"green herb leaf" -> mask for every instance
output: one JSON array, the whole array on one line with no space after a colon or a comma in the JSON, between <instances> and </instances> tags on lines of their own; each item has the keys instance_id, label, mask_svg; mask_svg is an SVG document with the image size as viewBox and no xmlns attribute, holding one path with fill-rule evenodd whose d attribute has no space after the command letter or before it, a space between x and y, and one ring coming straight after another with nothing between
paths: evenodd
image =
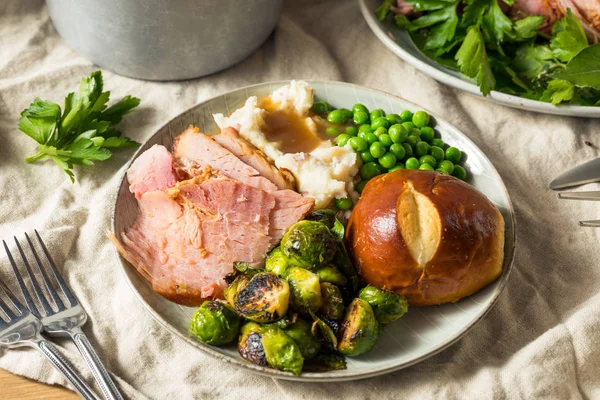
<instances>
[{"instance_id":1,"label":"green herb leaf","mask_svg":"<svg viewBox=\"0 0 600 400\"><path fill-rule=\"evenodd\" d=\"M480 23L485 12L490 4L490 0L467 0L466 5L463 11L461 22L461 26L466 28L476 24Z\"/></svg>"},{"instance_id":2,"label":"green herb leaf","mask_svg":"<svg viewBox=\"0 0 600 400\"><path fill-rule=\"evenodd\" d=\"M45 144L51 140L54 134L56 127L60 120L61 110L59 105L55 103L46 101L36 98L29 108L23 111L19 123L19 129L41 144Z\"/></svg>"},{"instance_id":3,"label":"green herb leaf","mask_svg":"<svg viewBox=\"0 0 600 400\"><path fill-rule=\"evenodd\" d=\"M567 16L554 24L552 29L553 37L551 40L551 48L558 59L563 62L568 62L582 50L588 46L588 41L580 21L573 13L571 9L567 9Z\"/></svg>"},{"instance_id":4,"label":"green herb leaf","mask_svg":"<svg viewBox=\"0 0 600 400\"><path fill-rule=\"evenodd\" d=\"M112 124L117 124L122 120L123 116L129 113L136 107L140 104L140 100L141 99L129 96L125 96L124 98L119 101L108 108L100 114L99 119L104 121L108 121Z\"/></svg>"},{"instance_id":5,"label":"green herb leaf","mask_svg":"<svg viewBox=\"0 0 600 400\"><path fill-rule=\"evenodd\" d=\"M141 144L130 139L125 137L110 137L105 139L101 146L107 148L119 148L136 147Z\"/></svg>"},{"instance_id":6,"label":"green herb leaf","mask_svg":"<svg viewBox=\"0 0 600 400\"><path fill-rule=\"evenodd\" d=\"M461 72L465 75L476 80L482 94L486 97L495 87L496 83L494 75L491 69L484 42L479 26L475 25L470 28L461 46L455 56Z\"/></svg>"},{"instance_id":7,"label":"green herb leaf","mask_svg":"<svg viewBox=\"0 0 600 400\"><path fill-rule=\"evenodd\" d=\"M406 29L410 30L413 26L411 21L404 15L400 14L396 14L394 18L396 26L402 29Z\"/></svg>"},{"instance_id":8,"label":"green herb leaf","mask_svg":"<svg viewBox=\"0 0 600 400\"><path fill-rule=\"evenodd\" d=\"M391 5L394 3L394 0L384 0L382 4L375 10L375 14L380 21L383 21L388 14L389 14Z\"/></svg>"},{"instance_id":9,"label":"green herb leaf","mask_svg":"<svg viewBox=\"0 0 600 400\"><path fill-rule=\"evenodd\" d=\"M558 79L570 82L574 85L582 87L589 87L600 90L600 44L595 44L580 51L567 65L564 71L552 75Z\"/></svg>"},{"instance_id":10,"label":"green herb leaf","mask_svg":"<svg viewBox=\"0 0 600 400\"><path fill-rule=\"evenodd\" d=\"M532 42L521 45L517 50L511 66L521 75L529 79L533 79L539 76L544 71L548 70L551 65L554 65L554 56L548 45L536 45Z\"/></svg>"},{"instance_id":11,"label":"green herb leaf","mask_svg":"<svg viewBox=\"0 0 600 400\"><path fill-rule=\"evenodd\" d=\"M549 80L547 89L543 93L541 99L542 101L551 102L553 105L557 105L564 101L568 101L572 99L574 95L574 86L569 82L562 80L554 79L550 81Z\"/></svg>"},{"instance_id":12,"label":"green herb leaf","mask_svg":"<svg viewBox=\"0 0 600 400\"><path fill-rule=\"evenodd\" d=\"M498 2L495 0L491 0L491 2L488 11L484 14L482 28L485 33L496 46L500 46L504 39L504 37L513 33L513 23L504 13L499 6Z\"/></svg>"},{"instance_id":13,"label":"green herb leaf","mask_svg":"<svg viewBox=\"0 0 600 400\"><path fill-rule=\"evenodd\" d=\"M438 10L447 7L455 2L454 0L405 0L405 3L413 7L414 11L429 11Z\"/></svg>"},{"instance_id":14,"label":"green herb leaf","mask_svg":"<svg viewBox=\"0 0 600 400\"><path fill-rule=\"evenodd\" d=\"M544 17L538 16L531 16L515 21L513 25L514 31L508 34L511 40L516 41L522 41L533 38L537 36L540 28L544 21Z\"/></svg>"}]
</instances>

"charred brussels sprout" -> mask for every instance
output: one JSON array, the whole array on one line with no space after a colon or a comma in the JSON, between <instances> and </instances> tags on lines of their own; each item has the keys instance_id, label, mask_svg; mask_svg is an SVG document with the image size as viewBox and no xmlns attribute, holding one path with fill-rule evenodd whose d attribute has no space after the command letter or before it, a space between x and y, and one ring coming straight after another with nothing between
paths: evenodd
<instances>
[{"instance_id":1,"label":"charred brussels sprout","mask_svg":"<svg viewBox=\"0 0 600 400\"><path fill-rule=\"evenodd\" d=\"M305 359L312 359L317 355L321 347L321 343L317 337L312 333L310 324L302 319L295 319L297 320L282 330L286 333L285 334L292 338L299 348L302 355Z\"/></svg>"},{"instance_id":2,"label":"charred brussels sprout","mask_svg":"<svg viewBox=\"0 0 600 400\"><path fill-rule=\"evenodd\" d=\"M238 351L241 357L255 364L263 366L268 366L285 371L291 372L297 376L301 373L304 361L301 351L295 341L279 328L275 326L260 325L251 322L244 325L241 330L240 339L238 345Z\"/></svg>"},{"instance_id":3,"label":"charred brussels sprout","mask_svg":"<svg viewBox=\"0 0 600 400\"><path fill-rule=\"evenodd\" d=\"M230 306L220 301L205 301L195 313L190 325L191 331L201 342L212 345L221 345L231 343L237 338L240 328L240 318Z\"/></svg>"},{"instance_id":4,"label":"charred brussels sprout","mask_svg":"<svg viewBox=\"0 0 600 400\"><path fill-rule=\"evenodd\" d=\"M353 298L358 289L360 282L358 274L356 269L350 260L346 249L343 243L340 243L335 252L334 256L333 263L346 278L348 279L349 283L347 287L349 294L350 299Z\"/></svg>"},{"instance_id":5,"label":"charred brussels sprout","mask_svg":"<svg viewBox=\"0 0 600 400\"><path fill-rule=\"evenodd\" d=\"M322 305L320 310L324 317L328 319L334 320L338 320L342 318L344 313L344 304L342 296L340 291L338 287L331 283L327 282L323 282L320 284L321 288L321 292L323 300Z\"/></svg>"},{"instance_id":6,"label":"charred brussels sprout","mask_svg":"<svg viewBox=\"0 0 600 400\"><path fill-rule=\"evenodd\" d=\"M325 225L319 222L303 220L293 225L284 236L281 242L281 246L283 253L289 257L290 265L297 266L313 270L326 265L331 261L335 252L337 245L336 239Z\"/></svg>"},{"instance_id":7,"label":"charred brussels sprout","mask_svg":"<svg viewBox=\"0 0 600 400\"><path fill-rule=\"evenodd\" d=\"M245 287L248 283L250 279L248 276L238 275L224 290L224 296L227 301L231 306L235 308L235 297L239 291Z\"/></svg>"},{"instance_id":8,"label":"charred brussels sprout","mask_svg":"<svg viewBox=\"0 0 600 400\"><path fill-rule=\"evenodd\" d=\"M380 324L388 324L402 317L408 311L408 304L406 298L393 292L384 290L371 286L367 286L360 291L358 297L368 302L372 308L376 318Z\"/></svg>"},{"instance_id":9,"label":"charred brussels sprout","mask_svg":"<svg viewBox=\"0 0 600 400\"><path fill-rule=\"evenodd\" d=\"M298 267L290 267L287 271L286 278L290 285L291 297L290 301L292 309L306 314L307 313L318 310L322 304L322 298L320 284L318 276L314 273L306 269Z\"/></svg>"},{"instance_id":10,"label":"charred brussels sprout","mask_svg":"<svg viewBox=\"0 0 600 400\"><path fill-rule=\"evenodd\" d=\"M268 255L265 261L265 269L270 272L274 273L279 276L284 276L286 271L289 266L289 261L287 256L282 251L281 247L277 247Z\"/></svg>"},{"instance_id":11,"label":"charred brussels sprout","mask_svg":"<svg viewBox=\"0 0 600 400\"><path fill-rule=\"evenodd\" d=\"M330 231L334 227L336 219L336 212L332 210L325 209L321 210L315 210L306 216L305 220L314 221L319 222L325 225Z\"/></svg>"},{"instance_id":12,"label":"charred brussels sprout","mask_svg":"<svg viewBox=\"0 0 600 400\"><path fill-rule=\"evenodd\" d=\"M312 316L314 320L311 330L315 335L320 337L327 347L333 350L337 349L338 343L337 336L333 329L323 319L319 318L313 313Z\"/></svg>"},{"instance_id":13,"label":"charred brussels sprout","mask_svg":"<svg viewBox=\"0 0 600 400\"><path fill-rule=\"evenodd\" d=\"M344 286L347 284L347 279L334 265L330 264L329 265L318 269L316 272L321 282L327 282L335 284L335 285Z\"/></svg>"},{"instance_id":14,"label":"charred brussels sprout","mask_svg":"<svg viewBox=\"0 0 600 400\"><path fill-rule=\"evenodd\" d=\"M227 288L225 295L228 301L232 301L235 310L241 315L247 319L256 322L269 322L281 319L287 312L290 293L290 289L288 283L274 274L269 272L265 272L254 275L247 283L243 284L243 281L233 289L233 287L237 280L233 282L231 286Z\"/></svg>"},{"instance_id":15,"label":"charred brussels sprout","mask_svg":"<svg viewBox=\"0 0 600 400\"><path fill-rule=\"evenodd\" d=\"M342 333L337 348L339 352L347 356L357 356L371 350L375 344L378 333L378 324L373 311L368 302L359 298L355 298L351 303L348 308L342 324Z\"/></svg>"}]
</instances>

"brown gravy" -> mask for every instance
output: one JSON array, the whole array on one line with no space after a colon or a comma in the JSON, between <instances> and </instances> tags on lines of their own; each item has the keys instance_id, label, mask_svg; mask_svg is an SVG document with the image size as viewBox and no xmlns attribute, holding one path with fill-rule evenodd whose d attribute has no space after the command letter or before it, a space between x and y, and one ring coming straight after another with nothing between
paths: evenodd
<instances>
[{"instance_id":1,"label":"brown gravy","mask_svg":"<svg viewBox=\"0 0 600 400\"><path fill-rule=\"evenodd\" d=\"M284 153L289 153L310 152L322 144L325 138L312 132L307 125L305 121L306 117L300 116L295 110L283 109L279 109L279 105L273 102L269 97L260 99L259 107L263 108L266 112L264 117L265 125L263 132L268 140L277 144L278 149ZM319 133L325 129L318 129Z\"/></svg>"}]
</instances>

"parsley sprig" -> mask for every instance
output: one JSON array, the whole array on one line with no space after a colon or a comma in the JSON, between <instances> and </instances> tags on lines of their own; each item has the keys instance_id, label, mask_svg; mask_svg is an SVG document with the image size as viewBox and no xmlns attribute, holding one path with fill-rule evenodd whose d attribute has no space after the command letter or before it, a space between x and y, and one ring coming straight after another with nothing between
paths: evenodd
<instances>
[{"instance_id":1,"label":"parsley sprig","mask_svg":"<svg viewBox=\"0 0 600 400\"><path fill-rule=\"evenodd\" d=\"M531 16L516 20L507 17L496 0L405 0L418 13L416 18L410 19L403 15L396 15L394 19L397 26L408 31L419 49L442 65L459 70L463 74L476 81L482 94L486 96L493 90L557 104L566 103L593 106L600 106L600 44L590 45L580 22L569 8L565 17L553 25L551 38L545 37L539 31L545 19L540 16ZM390 13L391 1L384 0L375 13L383 21ZM513 6L514 0L503 0L509 6Z\"/></svg>"},{"instance_id":2,"label":"parsley sprig","mask_svg":"<svg viewBox=\"0 0 600 400\"><path fill-rule=\"evenodd\" d=\"M19 129L39 143L37 152L25 158L26 163L33 163L48 158L64 170L74 183L75 178L72 170L74 165L93 166L95 161L103 161L111 157L112 153L109 149L135 147L140 144L122 135L114 126L120 122L123 116L131 112L141 102L138 98L126 96L108 108L107 104L110 96L110 91L103 92L103 80L101 71L95 71L88 77L82 78L78 93L71 92L66 96L63 109L56 103L36 98L30 106L21 113Z\"/></svg>"}]
</instances>

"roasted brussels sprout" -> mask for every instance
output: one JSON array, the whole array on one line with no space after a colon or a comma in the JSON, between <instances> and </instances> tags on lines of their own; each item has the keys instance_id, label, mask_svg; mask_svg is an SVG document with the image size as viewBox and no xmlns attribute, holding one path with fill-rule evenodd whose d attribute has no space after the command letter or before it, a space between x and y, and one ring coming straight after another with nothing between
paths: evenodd
<instances>
[{"instance_id":1,"label":"roasted brussels sprout","mask_svg":"<svg viewBox=\"0 0 600 400\"><path fill-rule=\"evenodd\" d=\"M228 301L232 302L233 306L238 313L245 318L252 321L261 323L275 321L281 319L287 312L290 294L290 288L287 282L271 272L264 272L255 275L248 281L244 284L243 280L236 284L241 277L237 279L226 289L225 294Z\"/></svg>"},{"instance_id":2,"label":"roasted brussels sprout","mask_svg":"<svg viewBox=\"0 0 600 400\"><path fill-rule=\"evenodd\" d=\"M314 321L311 328L312 333L317 336L321 338L326 345L331 349L335 350L338 345L338 341L337 336L333 329L322 319L318 317L313 313L311 313L312 318L313 317Z\"/></svg>"},{"instance_id":3,"label":"roasted brussels sprout","mask_svg":"<svg viewBox=\"0 0 600 400\"><path fill-rule=\"evenodd\" d=\"M310 324L304 320L297 318L293 323L282 329L288 336L292 338L299 348L302 355L305 359L310 359L315 357L318 353L321 347L321 343L317 337L312 333Z\"/></svg>"},{"instance_id":4,"label":"roasted brussels sprout","mask_svg":"<svg viewBox=\"0 0 600 400\"><path fill-rule=\"evenodd\" d=\"M348 301L353 298L357 291L360 284L359 276L356 269L352 263L349 257L346 249L343 243L340 243L337 248L334 254L333 264L337 267L340 272L348 279L349 283L346 287L347 287L349 297Z\"/></svg>"},{"instance_id":5,"label":"roasted brussels sprout","mask_svg":"<svg viewBox=\"0 0 600 400\"><path fill-rule=\"evenodd\" d=\"M237 293L247 285L250 279L248 276L238 275L224 290L224 296L227 301L231 306L235 308L235 297Z\"/></svg>"},{"instance_id":6,"label":"roasted brussels sprout","mask_svg":"<svg viewBox=\"0 0 600 400\"><path fill-rule=\"evenodd\" d=\"M245 262L238 262L234 263L234 268L237 272L239 274L248 276L252 276L265 271L264 269L251 266L249 263Z\"/></svg>"},{"instance_id":7,"label":"roasted brussels sprout","mask_svg":"<svg viewBox=\"0 0 600 400\"><path fill-rule=\"evenodd\" d=\"M255 364L263 366L268 366L285 371L291 372L297 376L301 373L304 361L302 354L298 346L294 340L278 327L270 325L261 325L251 322L244 325L241 330L240 339L238 345L238 351L241 357Z\"/></svg>"},{"instance_id":8,"label":"roasted brussels sprout","mask_svg":"<svg viewBox=\"0 0 600 400\"><path fill-rule=\"evenodd\" d=\"M339 352L347 356L357 356L371 350L375 344L379 330L377 321L373 311L368 302L359 298L355 298L348 307L342 325L342 333L337 348Z\"/></svg>"},{"instance_id":9,"label":"roasted brussels sprout","mask_svg":"<svg viewBox=\"0 0 600 400\"><path fill-rule=\"evenodd\" d=\"M306 269L298 267L290 267L287 271L285 277L289 283L291 293L291 297L290 301L292 310L307 314L311 311L316 311L322 306L322 298L319 277L314 273Z\"/></svg>"},{"instance_id":10,"label":"roasted brussels sprout","mask_svg":"<svg viewBox=\"0 0 600 400\"><path fill-rule=\"evenodd\" d=\"M335 370L342 370L346 369L346 362L344 357L338 354L330 353L323 353L318 355L314 359L308 360L305 362L303 370L307 372L323 372Z\"/></svg>"},{"instance_id":11,"label":"roasted brussels sprout","mask_svg":"<svg viewBox=\"0 0 600 400\"><path fill-rule=\"evenodd\" d=\"M265 269L270 272L274 273L279 276L284 276L286 271L289 266L289 261L287 256L282 251L281 247L278 247L270 252L265 261Z\"/></svg>"},{"instance_id":12,"label":"roasted brussels sprout","mask_svg":"<svg viewBox=\"0 0 600 400\"><path fill-rule=\"evenodd\" d=\"M406 298L393 292L384 290L372 286L368 286L360 290L358 297L368 302L372 308L376 318L380 324L388 324L402 317L408 311L408 304Z\"/></svg>"},{"instance_id":13,"label":"roasted brussels sprout","mask_svg":"<svg viewBox=\"0 0 600 400\"><path fill-rule=\"evenodd\" d=\"M233 342L238 336L240 328L240 319L236 312L228 305L219 301L205 301L195 313L190 324L191 332L202 342L212 345L221 345Z\"/></svg>"},{"instance_id":14,"label":"roasted brussels sprout","mask_svg":"<svg viewBox=\"0 0 600 400\"><path fill-rule=\"evenodd\" d=\"M319 222L325 225L330 231L334 227L336 218L336 212L332 210L326 209L316 210L313 211L305 217L305 220L314 221Z\"/></svg>"},{"instance_id":15,"label":"roasted brussels sprout","mask_svg":"<svg viewBox=\"0 0 600 400\"><path fill-rule=\"evenodd\" d=\"M325 225L319 222L303 220L293 225L283 237L281 243L282 252L289 257L290 265L301 267L311 270L327 265L332 259L336 249L337 245L336 239Z\"/></svg>"},{"instance_id":16,"label":"roasted brussels sprout","mask_svg":"<svg viewBox=\"0 0 600 400\"><path fill-rule=\"evenodd\" d=\"M331 283L327 282L323 282L320 284L321 288L321 292L323 301L320 310L324 317L333 320L338 320L342 318L344 313L344 304L342 296L340 291L338 287Z\"/></svg>"},{"instance_id":17,"label":"roasted brussels sprout","mask_svg":"<svg viewBox=\"0 0 600 400\"><path fill-rule=\"evenodd\" d=\"M335 236L338 242L342 242L344 239L345 232L345 228L343 224L336 218L333 228L330 229L331 233Z\"/></svg>"},{"instance_id":18,"label":"roasted brussels sprout","mask_svg":"<svg viewBox=\"0 0 600 400\"><path fill-rule=\"evenodd\" d=\"M332 263L326 266L318 269L316 272L321 282L327 282L335 284L335 285L344 286L347 284L347 279Z\"/></svg>"}]
</instances>

